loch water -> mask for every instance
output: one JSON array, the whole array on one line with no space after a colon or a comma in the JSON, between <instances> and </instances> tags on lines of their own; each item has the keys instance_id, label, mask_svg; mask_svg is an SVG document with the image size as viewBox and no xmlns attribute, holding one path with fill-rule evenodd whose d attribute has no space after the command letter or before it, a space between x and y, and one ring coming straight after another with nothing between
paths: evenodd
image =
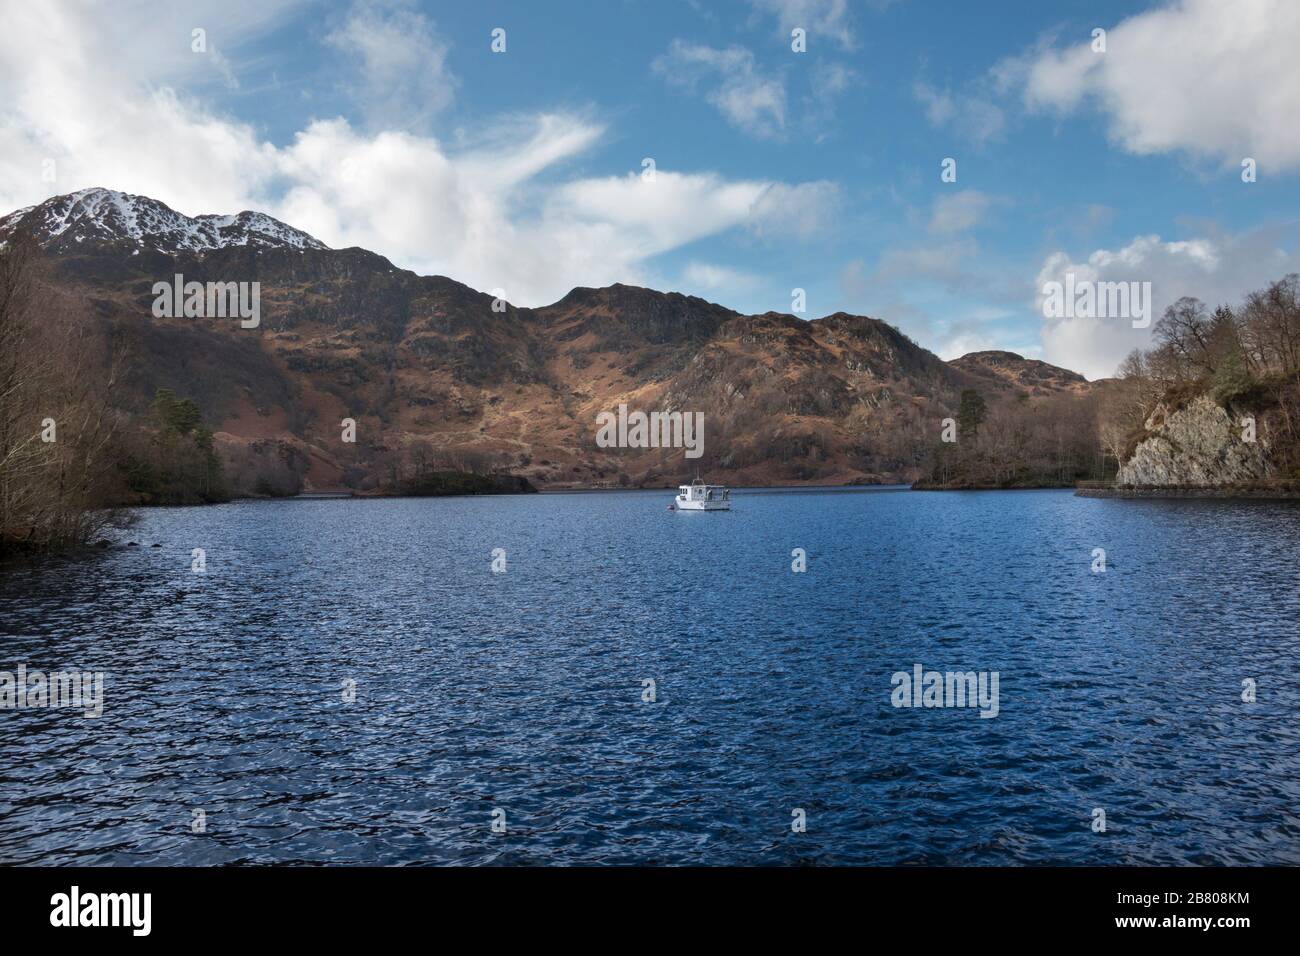
<instances>
[{"instance_id":1,"label":"loch water","mask_svg":"<svg viewBox=\"0 0 1300 956\"><path fill-rule=\"evenodd\" d=\"M388 863L392 864L1300 864L1300 507L1292 502L1082 499L1067 491L931 492L880 489L734 491L730 513L669 512L672 492L635 491L480 498L251 501L211 507L145 510L119 545L79 560L52 560L0 570L0 671L103 671L103 715L40 707L0 709L0 862L26 864ZM925 670L998 673L997 716L969 707L894 707L894 674ZM194 548L206 552L206 573L191 571Z\"/></svg>"}]
</instances>

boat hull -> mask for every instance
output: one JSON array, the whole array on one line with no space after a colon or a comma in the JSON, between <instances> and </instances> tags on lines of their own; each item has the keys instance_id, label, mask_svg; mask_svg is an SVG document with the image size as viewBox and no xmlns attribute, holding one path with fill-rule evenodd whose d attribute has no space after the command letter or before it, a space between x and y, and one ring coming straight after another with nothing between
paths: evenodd
<instances>
[{"instance_id":1,"label":"boat hull","mask_svg":"<svg viewBox=\"0 0 1300 956\"><path fill-rule=\"evenodd\" d=\"M711 501L699 500L684 500L679 498L675 501L675 505L678 510L720 511L725 510L730 510L730 500L715 500Z\"/></svg>"}]
</instances>

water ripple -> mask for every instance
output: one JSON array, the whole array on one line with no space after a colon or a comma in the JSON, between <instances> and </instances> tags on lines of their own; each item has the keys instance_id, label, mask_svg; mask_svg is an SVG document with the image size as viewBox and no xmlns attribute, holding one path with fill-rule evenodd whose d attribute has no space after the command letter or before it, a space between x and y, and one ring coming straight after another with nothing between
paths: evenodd
<instances>
[{"instance_id":1,"label":"water ripple","mask_svg":"<svg viewBox=\"0 0 1300 956\"><path fill-rule=\"evenodd\" d=\"M1300 738L1296 624L1300 619L1300 509L1288 503L1093 500L1056 492L936 494L875 490L816 494L737 493L732 514L667 514L663 495L639 492L490 499L270 502L146 512L130 536L145 545L0 573L0 670L102 670L108 675L104 715L94 720L68 710L0 710L0 862L57 864L432 863L467 865L584 863L845 864L1294 864L1300 861ZM913 667L1000 672L1000 715L981 720L973 710L892 708L890 675ZM207 574L189 572L193 547L207 550ZM790 573L793 547L807 549L808 572ZM491 550L506 548L508 572L490 573ZM1094 547L1106 548L1109 571L1090 573ZM1242 679L1257 681L1258 702L1241 702ZM1091 831L1094 807L1106 811L1106 833ZM791 832L793 810L806 813L807 832ZM206 812L206 833L190 831L196 809ZM506 833L490 827L496 809L505 811ZM655 703L642 702L645 681L655 681Z\"/></svg>"}]
</instances>

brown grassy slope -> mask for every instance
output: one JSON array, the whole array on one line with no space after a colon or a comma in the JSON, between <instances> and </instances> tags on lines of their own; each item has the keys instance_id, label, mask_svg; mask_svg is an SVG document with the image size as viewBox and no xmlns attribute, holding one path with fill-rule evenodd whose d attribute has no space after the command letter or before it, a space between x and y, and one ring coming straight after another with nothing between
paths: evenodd
<instances>
[{"instance_id":1,"label":"brown grassy slope","mask_svg":"<svg viewBox=\"0 0 1300 956\"><path fill-rule=\"evenodd\" d=\"M734 484L909 481L963 388L1041 395L1087 388L1080 376L1007 353L977 353L947 364L884 322L840 313L808 322L780 313L746 316L699 298L620 285L576 290L547 308L493 310L491 297L444 277L420 277L364 250L230 249L174 254L111 242L82 244L57 254L58 283L82 302L86 320L100 325L132 351L125 405L142 410L159 386L199 401L224 447L283 441L306 487L376 487L424 447L442 464L509 469L546 488L678 483L698 472ZM705 415L705 455L689 462L680 450L596 448L596 415L622 403L634 409L700 411ZM261 285L261 327L245 331L235 319L153 318L151 284L179 272L189 281L258 281ZM357 443L340 440L344 418L357 420Z\"/></svg>"}]
</instances>

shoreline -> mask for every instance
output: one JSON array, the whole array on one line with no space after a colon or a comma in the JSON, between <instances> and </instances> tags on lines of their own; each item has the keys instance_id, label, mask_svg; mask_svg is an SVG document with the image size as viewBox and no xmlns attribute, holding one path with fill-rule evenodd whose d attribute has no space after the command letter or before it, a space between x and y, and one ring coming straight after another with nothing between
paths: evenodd
<instances>
[{"instance_id":1,"label":"shoreline","mask_svg":"<svg viewBox=\"0 0 1300 956\"><path fill-rule=\"evenodd\" d=\"M1076 482L1069 483L1001 484L997 485L991 484L950 484L916 483L910 486L910 490L927 492L960 491L1011 491L1076 489Z\"/></svg>"},{"instance_id":2,"label":"shoreline","mask_svg":"<svg viewBox=\"0 0 1300 956\"><path fill-rule=\"evenodd\" d=\"M1257 486L1253 485L1219 486L1199 485L1088 487L1078 487L1075 491L1075 497L1107 499L1171 499L1264 500L1300 500L1300 482L1292 486Z\"/></svg>"},{"instance_id":3,"label":"shoreline","mask_svg":"<svg viewBox=\"0 0 1300 956\"><path fill-rule=\"evenodd\" d=\"M950 491L1063 491L1073 488L1074 498L1121 499L1300 501L1300 480L1279 479L1228 486L1191 485L1149 486L1119 486L1106 482L1079 482L1073 485L971 486L945 486L929 484L885 483L761 485L728 486L739 494L793 494ZM154 509L204 508L224 504L299 501L420 499L437 498L550 496L627 493L659 494L673 491L677 486L656 487L595 488L531 488L527 491L462 491L439 494L419 494L325 491L282 496L258 495L235 497L225 501L199 502L191 504L139 504L114 506L123 511ZM159 546L137 541L101 538L81 544L53 549L15 547L8 543L0 549L0 570L45 559L75 559L108 550Z\"/></svg>"}]
</instances>

